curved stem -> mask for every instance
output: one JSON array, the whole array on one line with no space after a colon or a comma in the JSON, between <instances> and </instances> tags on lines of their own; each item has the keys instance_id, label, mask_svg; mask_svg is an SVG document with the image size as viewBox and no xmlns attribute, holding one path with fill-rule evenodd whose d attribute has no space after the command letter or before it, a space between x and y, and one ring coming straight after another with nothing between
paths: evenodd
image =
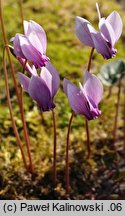
<instances>
[{"instance_id":1,"label":"curved stem","mask_svg":"<svg viewBox=\"0 0 125 216\"><path fill-rule=\"evenodd\" d=\"M90 143L90 135L89 130L88 121L89 120L85 119L86 130L87 140L87 144L88 154L87 159L91 158L90 157L91 152ZM94 51L94 48L91 49L91 50L89 59L87 69L89 73L90 71L90 69L93 55Z\"/></svg>"},{"instance_id":2,"label":"curved stem","mask_svg":"<svg viewBox=\"0 0 125 216\"><path fill-rule=\"evenodd\" d=\"M12 62L10 52L7 38L5 29L4 24L3 17L2 4L2 0L0 0L0 18L2 31L3 35L4 43L5 44L8 57L11 70L12 77L13 79L14 85L16 92L18 102L21 116L22 124L23 124L24 136L26 143L26 145L30 145L28 144L29 140L28 142L29 137L26 124L24 116L24 112L22 102L22 100L20 96L17 83L15 73L14 67ZM30 164L31 171L32 173L32 164ZM29 159L30 161L32 160L30 159Z\"/></svg>"},{"instance_id":3,"label":"curved stem","mask_svg":"<svg viewBox=\"0 0 125 216\"><path fill-rule=\"evenodd\" d=\"M92 48L91 51L88 64L87 69L89 73L90 70L91 64L94 51L94 48Z\"/></svg>"},{"instance_id":4,"label":"curved stem","mask_svg":"<svg viewBox=\"0 0 125 216\"><path fill-rule=\"evenodd\" d=\"M5 81L6 92L7 96L7 100L9 109L10 115L11 118L14 131L17 141L19 148L20 149L23 161L26 171L28 172L28 167L26 161L25 155L23 151L21 142L18 131L16 125L13 115L12 107L11 102L9 90L8 79L7 71L6 66L5 56L6 46L3 51L3 66Z\"/></svg>"},{"instance_id":5,"label":"curved stem","mask_svg":"<svg viewBox=\"0 0 125 216\"><path fill-rule=\"evenodd\" d=\"M124 99L123 112L123 120L124 122L123 129L124 143L124 154L125 152L125 87L124 89Z\"/></svg>"},{"instance_id":6,"label":"curved stem","mask_svg":"<svg viewBox=\"0 0 125 216\"><path fill-rule=\"evenodd\" d=\"M107 98L106 96L107 99L110 98L112 91L112 86L110 86L108 90L109 90L108 93Z\"/></svg>"},{"instance_id":7,"label":"curved stem","mask_svg":"<svg viewBox=\"0 0 125 216\"><path fill-rule=\"evenodd\" d=\"M21 115L23 126L24 131L24 135L26 143L27 151L29 159L29 170L32 174L34 171L34 169L32 159L30 147L30 141L27 127L24 114L23 99L23 93L22 95L23 91L21 89L21 95L22 93L21 97L21 101L22 99L21 104L21 108L20 106L21 111Z\"/></svg>"},{"instance_id":8,"label":"curved stem","mask_svg":"<svg viewBox=\"0 0 125 216\"><path fill-rule=\"evenodd\" d=\"M85 125L86 123L86 128L87 140L87 144L88 154L87 159L91 158L90 157L91 152L90 143L90 138L89 131L88 120L86 118Z\"/></svg>"},{"instance_id":9,"label":"curved stem","mask_svg":"<svg viewBox=\"0 0 125 216\"><path fill-rule=\"evenodd\" d=\"M113 137L114 139L113 148L115 151L115 143L117 140L117 128L118 114L120 102L120 98L121 88L121 78L118 85L117 101L116 108L115 117L114 124Z\"/></svg>"},{"instance_id":10,"label":"curved stem","mask_svg":"<svg viewBox=\"0 0 125 216\"><path fill-rule=\"evenodd\" d=\"M56 149L57 145L56 140L56 122L55 113L53 109L52 112L52 116L53 122L53 126L54 140L53 156L53 184L55 188L56 186L57 177L56 166Z\"/></svg>"},{"instance_id":11,"label":"curved stem","mask_svg":"<svg viewBox=\"0 0 125 216\"><path fill-rule=\"evenodd\" d=\"M68 130L67 135L66 150L66 194L69 194L69 178L70 180L69 173L69 140L71 128L72 121L74 116L74 112L73 111L69 121Z\"/></svg>"},{"instance_id":12,"label":"curved stem","mask_svg":"<svg viewBox=\"0 0 125 216\"><path fill-rule=\"evenodd\" d=\"M0 15L1 27L3 35L4 43L4 44L6 47L6 49L8 57L11 70L12 76L14 83L15 88L18 101L18 102L20 106L20 98L19 94L18 87L15 75L14 67L12 62L9 48L8 43L7 37L4 25L3 16L2 4L2 0L0 0Z\"/></svg>"},{"instance_id":13,"label":"curved stem","mask_svg":"<svg viewBox=\"0 0 125 216\"><path fill-rule=\"evenodd\" d=\"M23 102L23 90L21 86L20 95L20 103L21 101L20 105L21 117L23 125L24 133L24 135L26 143L27 152L29 159L29 169L32 174L34 171L32 159L30 147L30 141L27 127L25 119L24 111ZM24 64L22 73L26 72L25 71L27 61L26 59Z\"/></svg>"}]
</instances>

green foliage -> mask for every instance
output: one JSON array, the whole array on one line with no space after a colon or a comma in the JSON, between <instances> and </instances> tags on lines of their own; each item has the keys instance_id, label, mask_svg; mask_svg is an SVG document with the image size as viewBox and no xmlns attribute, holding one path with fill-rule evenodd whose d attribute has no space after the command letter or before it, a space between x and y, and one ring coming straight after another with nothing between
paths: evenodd
<instances>
[{"instance_id":1,"label":"green foliage","mask_svg":"<svg viewBox=\"0 0 125 216\"><path fill-rule=\"evenodd\" d=\"M111 86L117 83L120 79L125 73L125 62L123 60L119 59L118 60L110 62L111 63L105 64L101 67L100 72L98 75L99 79L100 78L104 85Z\"/></svg>"}]
</instances>

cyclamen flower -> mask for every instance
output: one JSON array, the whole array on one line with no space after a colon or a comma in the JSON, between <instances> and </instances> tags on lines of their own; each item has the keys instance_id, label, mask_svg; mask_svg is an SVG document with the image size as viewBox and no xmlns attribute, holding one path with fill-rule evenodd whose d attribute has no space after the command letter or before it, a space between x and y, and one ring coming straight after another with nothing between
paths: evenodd
<instances>
[{"instance_id":1,"label":"cyclamen flower","mask_svg":"<svg viewBox=\"0 0 125 216\"><path fill-rule=\"evenodd\" d=\"M39 68L46 65L46 64L49 60L49 59L46 55L46 49L47 43L46 34L43 28L37 23L31 20L32 21L26 22L28 21L24 21L24 35L22 34L16 34L15 37L14 37L10 40L13 41L14 51L15 54L17 58L21 58L29 60L36 68Z\"/></svg>"},{"instance_id":2,"label":"cyclamen flower","mask_svg":"<svg viewBox=\"0 0 125 216\"><path fill-rule=\"evenodd\" d=\"M48 111L49 111L55 108L55 104L53 102L54 97L59 87L60 83L60 81L58 73L54 67L49 61L46 65L46 67L42 67L41 71L40 76L38 75L36 70L34 66L33 67L31 70L32 71L32 75L31 78L19 72L18 73L18 79L20 83L23 87L24 89L37 104L40 109L41 112Z\"/></svg>"},{"instance_id":3,"label":"cyclamen flower","mask_svg":"<svg viewBox=\"0 0 125 216\"><path fill-rule=\"evenodd\" d=\"M121 18L117 11L113 11L106 19L101 17L99 9L98 4L96 4L99 18L99 28L100 32L96 31L95 29L88 20L85 19L77 16L75 22L75 26L76 34L81 42L82 42L86 45L87 45L96 49L98 53L100 53L106 60L115 56L117 51L114 47L115 43L117 42L121 35L123 26Z\"/></svg>"},{"instance_id":4,"label":"cyclamen flower","mask_svg":"<svg viewBox=\"0 0 125 216\"><path fill-rule=\"evenodd\" d=\"M79 82L80 89L79 89L73 84L66 79L64 79L63 88L64 86L64 91L68 98L68 100L73 111L77 114L85 115L87 120L90 120L98 118L98 117L101 113L102 112L98 109L98 105L102 98L103 94L103 87L101 82L95 75L88 73L90 72L85 72L85 80L83 85L80 83Z\"/></svg>"}]
</instances>

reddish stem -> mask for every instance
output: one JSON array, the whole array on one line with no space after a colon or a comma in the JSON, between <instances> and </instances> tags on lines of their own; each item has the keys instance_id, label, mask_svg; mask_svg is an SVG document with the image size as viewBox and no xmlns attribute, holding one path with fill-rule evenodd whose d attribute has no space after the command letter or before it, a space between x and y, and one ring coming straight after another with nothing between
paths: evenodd
<instances>
[{"instance_id":1,"label":"reddish stem","mask_svg":"<svg viewBox=\"0 0 125 216\"><path fill-rule=\"evenodd\" d=\"M53 122L53 126L54 140L53 156L53 184L55 188L56 186L57 182L57 178L56 163L56 150L57 146L56 139L56 122L55 113L53 109L52 111L52 116Z\"/></svg>"},{"instance_id":2,"label":"reddish stem","mask_svg":"<svg viewBox=\"0 0 125 216\"><path fill-rule=\"evenodd\" d=\"M116 105L116 109L114 123L113 137L114 139L113 146L114 151L115 149L115 144L117 140L117 129L118 115L119 110L120 100L121 86L121 78L118 85L117 101Z\"/></svg>"},{"instance_id":3,"label":"reddish stem","mask_svg":"<svg viewBox=\"0 0 125 216\"><path fill-rule=\"evenodd\" d=\"M86 122L85 121L86 128L87 142L88 155L87 158L88 160L90 157L91 152L90 143L90 135L89 131L88 120L87 119L85 120ZM90 69L93 55L94 51L94 48L92 48L90 54L89 61L88 62L87 71L90 72Z\"/></svg>"},{"instance_id":4,"label":"reddish stem","mask_svg":"<svg viewBox=\"0 0 125 216\"><path fill-rule=\"evenodd\" d=\"M8 81L7 69L6 68L5 54L6 46L3 51L3 67L4 71L5 83L7 98L8 105L11 119L15 135L15 136L17 140L18 145L21 153L24 165L27 172L28 172L28 167L26 161L25 155L23 151L21 142L18 131L16 125L13 115L12 106L10 96Z\"/></svg>"},{"instance_id":5,"label":"reddish stem","mask_svg":"<svg viewBox=\"0 0 125 216\"><path fill-rule=\"evenodd\" d=\"M22 93L20 96L17 83L15 73L14 67L12 62L9 48L7 37L4 25L3 15L2 6L2 1L0 0L0 18L2 31L3 35L4 43L5 44L8 57L10 65L12 77L13 79L14 85L16 92L18 103L20 111L21 118L23 126L25 141L26 141L26 145L29 146L29 137L26 124L24 116L24 112L22 102ZM31 160L31 158L29 158L30 162L30 169L32 173L33 170ZM27 151L29 152L29 150ZM29 153L28 154L29 157Z\"/></svg>"},{"instance_id":6,"label":"reddish stem","mask_svg":"<svg viewBox=\"0 0 125 216\"><path fill-rule=\"evenodd\" d=\"M124 99L123 112L123 118L124 122L123 129L124 143L124 154L125 152L125 87L124 89Z\"/></svg>"},{"instance_id":7,"label":"reddish stem","mask_svg":"<svg viewBox=\"0 0 125 216\"><path fill-rule=\"evenodd\" d=\"M86 118L85 125L86 123L86 127L87 141L87 146L88 152L87 159L91 158L90 157L91 152L90 143L90 138L89 131L88 120Z\"/></svg>"},{"instance_id":8,"label":"reddish stem","mask_svg":"<svg viewBox=\"0 0 125 216\"><path fill-rule=\"evenodd\" d=\"M30 141L27 127L25 119L24 111L23 102L23 90L21 86L20 95L20 104L21 116L23 125L25 140L26 142L27 152L29 159L29 170L32 174L34 171L34 169L32 159L30 147ZM22 73L26 72L25 71L27 61L26 59L24 64Z\"/></svg>"},{"instance_id":9,"label":"reddish stem","mask_svg":"<svg viewBox=\"0 0 125 216\"><path fill-rule=\"evenodd\" d=\"M68 127L67 137L66 148L66 194L69 194L69 183L70 179L69 174L69 140L71 128L72 121L74 116L74 112L72 112L72 115L71 115Z\"/></svg>"},{"instance_id":10,"label":"reddish stem","mask_svg":"<svg viewBox=\"0 0 125 216\"><path fill-rule=\"evenodd\" d=\"M112 86L110 86L109 89L107 97L106 96L107 99L110 98L112 91Z\"/></svg>"},{"instance_id":11,"label":"reddish stem","mask_svg":"<svg viewBox=\"0 0 125 216\"><path fill-rule=\"evenodd\" d=\"M94 48L91 49L91 50L89 59L87 69L89 73L91 65L91 64L94 51Z\"/></svg>"}]
</instances>

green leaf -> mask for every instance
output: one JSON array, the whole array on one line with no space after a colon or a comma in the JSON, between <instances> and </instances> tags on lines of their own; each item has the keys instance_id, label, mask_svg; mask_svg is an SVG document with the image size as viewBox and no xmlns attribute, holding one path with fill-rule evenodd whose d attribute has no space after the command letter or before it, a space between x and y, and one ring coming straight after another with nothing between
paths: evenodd
<instances>
[{"instance_id":1,"label":"green leaf","mask_svg":"<svg viewBox=\"0 0 125 216\"><path fill-rule=\"evenodd\" d=\"M110 63L105 64L101 67L100 72L98 75L99 79L100 78L104 85L111 86L117 83L121 77L125 72L125 63L122 59L118 59L118 60L110 62Z\"/></svg>"}]
</instances>

